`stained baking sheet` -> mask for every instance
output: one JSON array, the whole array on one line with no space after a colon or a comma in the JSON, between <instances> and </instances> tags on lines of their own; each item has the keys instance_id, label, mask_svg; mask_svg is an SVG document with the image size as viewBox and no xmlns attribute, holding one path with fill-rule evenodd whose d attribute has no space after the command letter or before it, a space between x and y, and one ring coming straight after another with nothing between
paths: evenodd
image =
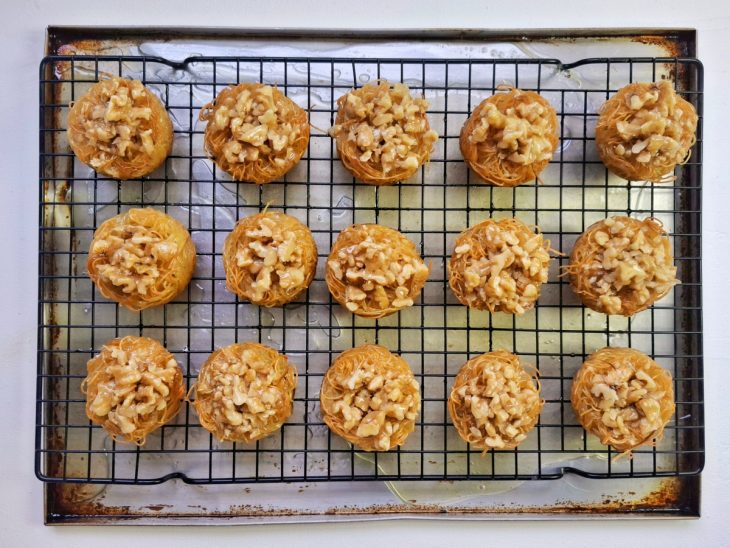
<instances>
[{"instance_id":1,"label":"stained baking sheet","mask_svg":"<svg viewBox=\"0 0 730 548\"><path fill-rule=\"evenodd\" d=\"M175 149L164 169L138 185L102 180L69 156L62 131L48 131L45 153L42 242L46 242L42 288L42 328L39 474L51 480L155 482L173 477L206 484L234 481L307 481L299 485L245 487L257 493L311 492L328 506L334 493L349 492L319 480L506 479L558 478L568 471L603 477L696 474L702 466L701 374L698 324L699 284L694 245L699 242L699 161L686 165L674 187L631 186L606 174L591 147L594 113L610 91L632 80L669 77L695 102L700 100L697 63L656 62L652 58L694 50L685 35L523 40L384 40L263 37L117 40L63 40L51 32L54 53L105 57L49 60L46 87L53 87L51 129L62 129L65 105L102 74L141 77L167 104L177 131ZM459 306L444 289L444 262L454 238L463 227L489 216L515 216L540 225L557 247L566 251L583 228L598 218L627 211L657 215L672 232L683 284L666 302L628 321L584 311L554 269L537 311L520 318L474 313ZM86 420L78 388L86 361L106 339L123 334L143 334L160 339L183 361L189 381L212 348L237 340L256 339L284 350L301 369L294 416L280 434L251 448L213 442L188 410L142 450L112 443ZM419 307L376 324L355 320L330 302L320 272L305 300L284 310L267 311L236 302L224 289L218 249L235 220L269 203L308 222L324 255L338 231L353 222L379 222L400 228L418 243L435 268ZM191 228L201 261L188 295L162 310L131 314L95 296L82 267L93 227L121 209L140 204L164 208ZM657 449L640 451L632 461L616 461L594 438L586 438L571 413L566 388L586 353L606 344L630 345L649 352L676 374L679 399L677 420ZM430 164L413 180L396 187L377 189L354 183L333 157L331 142L322 130L330 126L335 98L350 88L380 77L403 80L430 99L432 124L443 137ZM283 184L256 187L235 184L204 158L196 110L225 84L252 79L276 84L308 110L315 127L309 153ZM419 427L402 451L377 457L357 453L324 429L316 406L318 383L334 353L363 342L379 342L404 355L421 379L425 405ZM455 137L472 104L491 94L500 82L538 89L559 108L562 146L542 185L501 190L473 183L459 158ZM470 354L502 347L514 350L540 366L547 403L535 435L517 451L483 457L463 444L448 425L443 404L450 379ZM416 512L413 500L428 512L481 513L512 500L528 513L553 507L569 512L561 493L583 480L573 477L547 484L547 500L528 494L538 483L506 484L504 499L493 493L496 482L420 482L358 483L367 498L347 501L359 508L347 515L362 516L366 508L382 507L377 492L394 497L393 515ZM626 496L680 508L689 479L648 480L647 491L629 489ZM120 486L67 488L105 508ZM589 484L588 497L568 496L598 510L605 491L622 489L616 481ZM595 60L566 67L555 60L601 55L642 57L631 62ZM256 516L303 511L274 503ZM49 503L68 502L66 487L53 486ZM161 497L165 489L193 489L175 482L156 488ZM217 485L200 498L237 489ZM138 60L139 53L175 62ZM144 507L133 504L129 513L145 516ZM167 514L185 514L174 503Z\"/></svg>"}]
</instances>

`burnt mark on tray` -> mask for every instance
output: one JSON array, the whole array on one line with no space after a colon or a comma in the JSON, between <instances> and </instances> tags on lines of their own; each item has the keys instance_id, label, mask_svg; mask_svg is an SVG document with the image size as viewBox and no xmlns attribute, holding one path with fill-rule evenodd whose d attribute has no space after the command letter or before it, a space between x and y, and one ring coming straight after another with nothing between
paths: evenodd
<instances>
[{"instance_id":1,"label":"burnt mark on tray","mask_svg":"<svg viewBox=\"0 0 730 548\"><path fill-rule=\"evenodd\" d=\"M632 41L639 43L657 46L664 50L667 57L695 57L695 46L694 48L696 31L692 30L681 30L676 32L668 31L668 33L646 34L631 37Z\"/></svg>"},{"instance_id":2,"label":"burnt mark on tray","mask_svg":"<svg viewBox=\"0 0 730 548\"><path fill-rule=\"evenodd\" d=\"M699 497L699 477L677 477L662 480L658 488L639 498L634 498L631 491L620 495L606 495L600 502L585 504L563 501L551 506L536 506L511 504L493 507L447 506L429 504L391 504L364 506L345 506L333 507L323 512L273 508L267 508L260 505L234 505L227 511L210 510L203 505L189 505L189 509L198 507L199 511L183 512L168 511L173 505L154 504L136 508L129 506L111 506L103 504L103 497L98 500L78 501L78 490L83 488L83 484L50 484L46 485L48 501L47 523L60 523L106 522L115 519L141 519L152 515L156 518L173 520L206 517L226 519L239 518L273 518L326 516L353 517L371 515L408 515L431 516L447 514L456 516L497 515L585 514L600 515L610 515L632 513L642 513L654 515L690 515L695 497Z\"/></svg>"}]
</instances>

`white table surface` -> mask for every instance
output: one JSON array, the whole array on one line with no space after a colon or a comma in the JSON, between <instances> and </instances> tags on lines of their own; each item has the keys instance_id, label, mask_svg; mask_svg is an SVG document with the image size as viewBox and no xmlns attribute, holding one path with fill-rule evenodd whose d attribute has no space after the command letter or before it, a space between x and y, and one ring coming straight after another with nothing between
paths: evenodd
<instances>
[{"instance_id":1,"label":"white table surface","mask_svg":"<svg viewBox=\"0 0 730 548\"><path fill-rule=\"evenodd\" d=\"M727 381L730 377L727 292L730 242L730 176L719 163L730 155L730 54L730 7L727 0L605 0L601 2L550 0L528 7L528 1L390 0L330 1L216 0L179 1L129 0L85 2L69 0L0 0L0 36L3 69L0 74L0 177L6 198L0 203L0 238L7 255L0 266L0 363L4 384L0 392L0 546L124 546L137 545L174 546L230 544L253 546L347 546L351 548L389 544L400 546L487 546L498 541L501 545L581 546L636 546L650 542L655 546L730 546L730 400ZM418 521L237 527L43 527L42 522L42 485L33 475L37 269L37 68L43 52L45 26L50 25L137 25L273 27L454 28L685 27L698 29L699 55L705 66L704 201L704 276L707 463L703 474L702 519L691 521L517 522L438 522Z\"/></svg>"}]
</instances>

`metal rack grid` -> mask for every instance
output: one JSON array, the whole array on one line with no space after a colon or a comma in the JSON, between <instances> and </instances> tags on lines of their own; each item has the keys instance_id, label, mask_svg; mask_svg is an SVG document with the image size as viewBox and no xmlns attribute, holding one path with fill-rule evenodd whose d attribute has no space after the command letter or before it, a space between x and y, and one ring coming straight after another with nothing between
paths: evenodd
<instances>
[{"instance_id":1,"label":"metal rack grid","mask_svg":"<svg viewBox=\"0 0 730 548\"><path fill-rule=\"evenodd\" d=\"M704 460L700 253L702 130L702 66L697 60L668 58L587 59L566 65L552 59L364 59L195 57L179 62L147 57L54 56L42 60L40 78L40 215L38 380L36 432L36 474L45 481L146 484L179 478L188 483L449 479L555 479L568 472L595 478L690 475L700 473ZM469 311L450 294L443 265L460 230L484 218L514 216L539 225L557 248L567 252L584 227L609 214L658 216L670 231L681 285L655 306L629 320L597 314L582 307L558 272L568 257L556 257L537 309L521 317ZM86 419L80 386L87 361L107 339L128 334L156 337L179 359L189 387L206 356L217 347L239 340L257 340L283 350L300 370L293 414L280 432L252 445L219 443L201 428L189 404L142 447L115 443ZM378 222L397 228L413 239L434 269L420 300L410 309L376 322L353 317L334 303L325 287L321 259L314 283L298 301L281 309L262 309L239 301L225 290L220 255L223 240L237 219L268 205L298 217L312 229L323 260L340 230L353 222ZM198 266L188 290L163 308L131 313L98 296L85 273L86 252L95 226L122 210L141 205L161 208L189 226L198 250ZM615 453L583 433L570 407L571 378L587 354L609 344L635 347L650 354L674 374L677 411L658 447L636 450L634 458L614 461ZM198 110L227 84L254 80L277 85L310 113L312 133L308 152L284 180L261 187L233 182L204 156ZM332 123L339 95L378 77L404 82L430 100L429 119L441 137L429 162L412 180L388 188L356 183L337 160L333 143L325 131ZM329 432L318 414L318 387L329 363L343 349L367 342L381 343L408 360L421 384L423 406L415 430L403 447L385 454L361 454ZM165 165L143 181L118 182L102 178L72 157L64 137L67 106L100 78L116 74L140 79L160 96L174 122L175 146ZM629 184L607 172L593 149L596 108L612 93L630 81L670 78L701 115L691 161L679 168L673 185ZM477 182L465 167L458 149L458 132L471 109L504 82L542 93L559 112L561 145L539 184L501 189ZM460 441L449 421L445 403L454 375L469 356L504 347L538 365L546 404L537 427L518 449L483 455Z\"/></svg>"}]
</instances>

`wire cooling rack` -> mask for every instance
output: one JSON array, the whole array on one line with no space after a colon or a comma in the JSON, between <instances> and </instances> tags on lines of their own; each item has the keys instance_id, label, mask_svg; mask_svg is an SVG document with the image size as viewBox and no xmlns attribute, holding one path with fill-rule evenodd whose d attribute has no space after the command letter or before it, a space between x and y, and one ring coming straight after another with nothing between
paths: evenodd
<instances>
[{"instance_id":1,"label":"wire cooling rack","mask_svg":"<svg viewBox=\"0 0 730 548\"><path fill-rule=\"evenodd\" d=\"M189 483L277 482L288 481L457 479L554 479L568 472L596 478L688 475L700 473L704 460L700 252L702 132L702 66L697 60L668 58L588 59L565 65L553 59L485 60L269 58L194 57L178 63L151 57L52 56L42 61L40 77L40 230L38 377L35 472L45 481L155 484L175 477ZM444 267L459 231L485 218L514 216L540 226L554 247L568 254L577 236L594 221L616 214L658 217L670 232L681 285L652 308L629 319L605 316L584 308L558 273L568 257L555 258L537 308L520 317L467 310L450 294ZM285 352L300 371L293 415L279 432L254 444L219 443L201 427L188 404L141 447L115 443L86 418L80 386L87 360L109 339L130 334L157 338L178 358L189 387L210 351L235 341L256 340ZM121 211L142 205L162 209L191 229L199 261L191 285L178 299L161 308L132 313L99 296L85 273L86 252L95 226ZM658 446L636 450L633 459L614 460L616 453L584 433L570 409L570 388L573 375L588 353L607 345L633 347L648 353L674 374L677 410ZM261 186L235 183L204 156L199 109L228 84L256 80L275 85L309 112L312 130L308 152L283 181ZM334 118L337 98L352 88L380 78L404 82L428 99L430 123L441 137L428 164L410 180L387 188L356 183L340 164L327 131ZM325 370L339 351L368 342L381 343L408 360L421 385L423 404L416 428L402 448L383 454L362 454L328 431L319 414L318 391ZM176 142L165 165L144 180L120 182L101 177L72 157L64 134L68 105L99 79L113 74L140 79L161 98L173 120ZM593 141L598 107L623 84L669 78L700 114L698 138L689 163L676 169L676 182L666 185L629 183L610 174L599 161ZM501 189L480 183L467 171L458 148L459 131L470 110L504 83L538 91L557 109L561 144L540 183ZM323 265L334 238L350 223L376 222L402 230L434 266L421 298L412 308L375 322L355 317L334 303L324 284ZM445 404L455 374L468 357L497 348L509 349L539 367L545 406L537 427L517 449L482 455L462 442L449 422ZM264 309L239 301L225 289L220 251L236 220L268 206L301 219L313 230L321 258L313 286L294 303L278 309Z\"/></svg>"}]
</instances>

